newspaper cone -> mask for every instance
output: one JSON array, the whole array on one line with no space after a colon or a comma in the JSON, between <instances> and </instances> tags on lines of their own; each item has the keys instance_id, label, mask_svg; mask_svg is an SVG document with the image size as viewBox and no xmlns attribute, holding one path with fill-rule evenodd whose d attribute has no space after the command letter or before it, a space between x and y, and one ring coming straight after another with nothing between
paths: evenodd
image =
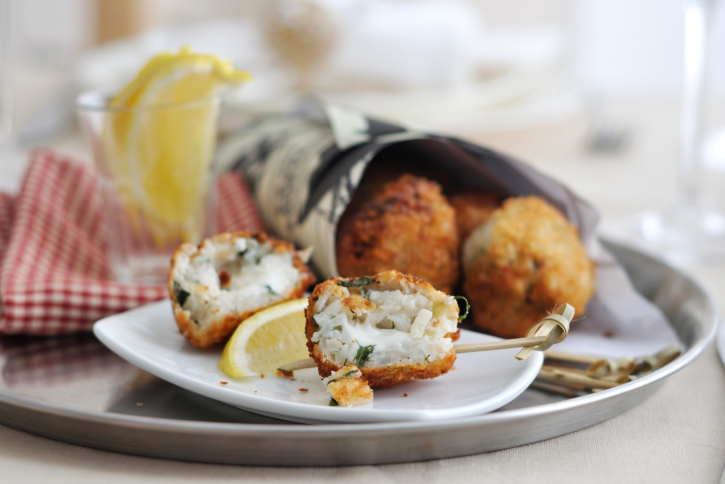
<instances>
[{"instance_id":1,"label":"newspaper cone","mask_svg":"<svg viewBox=\"0 0 725 484\"><path fill-rule=\"evenodd\" d=\"M443 135L421 132L373 119L356 110L329 105L316 105L297 115L272 115L261 117L220 143L217 161L219 170L239 170L247 182L269 231L304 248L313 247L312 264L321 278L338 277L336 258L336 237L337 223L351 200L369 164L384 149L393 147L423 166L438 168L456 188L475 187L495 192L503 196L539 196L559 209L577 229L590 258L596 262L596 292L588 306L586 320L599 336L635 322L646 331L661 334L650 343L657 344L675 339L664 316L632 287L625 272L601 246L595 236L598 214L591 206L563 185L521 162L481 146Z\"/></svg>"}]
</instances>

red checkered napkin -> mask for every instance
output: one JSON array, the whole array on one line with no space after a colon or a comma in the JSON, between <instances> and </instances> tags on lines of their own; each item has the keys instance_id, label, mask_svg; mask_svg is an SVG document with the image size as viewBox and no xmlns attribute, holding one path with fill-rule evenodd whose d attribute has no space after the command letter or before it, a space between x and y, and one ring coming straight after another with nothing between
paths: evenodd
<instances>
[{"instance_id":1,"label":"red checkered napkin","mask_svg":"<svg viewBox=\"0 0 725 484\"><path fill-rule=\"evenodd\" d=\"M56 334L89 331L93 323L100 318L167 297L167 289L161 286L131 285L113 282L106 250L104 219L95 174L84 165L49 151L42 151L34 154L18 197L0 194L0 333ZM238 174L229 173L218 178L219 224L221 231L248 230L263 230L263 224L251 197Z\"/></svg>"}]
</instances>

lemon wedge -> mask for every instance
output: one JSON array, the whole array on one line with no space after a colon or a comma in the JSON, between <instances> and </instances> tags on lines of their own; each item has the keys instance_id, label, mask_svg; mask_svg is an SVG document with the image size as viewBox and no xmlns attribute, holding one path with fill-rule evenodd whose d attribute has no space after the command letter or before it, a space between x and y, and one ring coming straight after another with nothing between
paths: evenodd
<instances>
[{"instance_id":1,"label":"lemon wedge","mask_svg":"<svg viewBox=\"0 0 725 484\"><path fill-rule=\"evenodd\" d=\"M151 59L134 80L108 103L110 114L106 119L103 141L107 164L112 175L116 188L133 219L146 221L146 227L159 245L164 245L195 241L201 237L205 220L205 201L216 138L220 93L252 78L246 72L234 69L229 62L210 55L194 53L187 46L177 53L162 53Z\"/></svg>"},{"instance_id":2,"label":"lemon wedge","mask_svg":"<svg viewBox=\"0 0 725 484\"><path fill-rule=\"evenodd\" d=\"M304 311L308 303L306 297L274 305L257 313L243 322L236 330L226 345L219 363L219 368L230 377L267 376L275 374L278 368L290 362L309 357L306 344Z\"/></svg>"}]
</instances>

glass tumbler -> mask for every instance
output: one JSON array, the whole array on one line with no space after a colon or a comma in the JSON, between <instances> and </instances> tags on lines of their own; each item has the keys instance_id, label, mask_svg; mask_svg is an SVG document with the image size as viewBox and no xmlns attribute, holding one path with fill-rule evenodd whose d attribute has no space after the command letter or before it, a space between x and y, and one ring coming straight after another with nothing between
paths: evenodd
<instances>
[{"instance_id":1,"label":"glass tumbler","mask_svg":"<svg viewBox=\"0 0 725 484\"><path fill-rule=\"evenodd\" d=\"M104 208L111 268L116 280L129 283L164 284L168 276L171 255L183 242L197 243L205 236L216 232L215 196L211 189L213 181L212 162L216 142L220 100L216 97L182 103L133 107L109 107L110 96L100 92L88 92L79 96L76 104L81 124L94 156Z\"/></svg>"}]
</instances>

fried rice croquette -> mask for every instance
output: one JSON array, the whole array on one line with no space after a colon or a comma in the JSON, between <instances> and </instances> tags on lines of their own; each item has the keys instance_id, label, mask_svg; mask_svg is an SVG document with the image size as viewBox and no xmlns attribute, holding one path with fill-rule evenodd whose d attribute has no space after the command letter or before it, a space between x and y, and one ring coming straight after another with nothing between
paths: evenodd
<instances>
[{"instance_id":1,"label":"fried rice croquette","mask_svg":"<svg viewBox=\"0 0 725 484\"><path fill-rule=\"evenodd\" d=\"M354 365L348 364L328 377L323 379L323 383L335 404L347 407L351 406L362 405L371 402L373 398L373 392L360 370Z\"/></svg>"},{"instance_id":2,"label":"fried rice croquette","mask_svg":"<svg viewBox=\"0 0 725 484\"><path fill-rule=\"evenodd\" d=\"M387 387L412 379L434 378L450 370L456 358L454 343L461 333L457 328L459 308L455 298L435 289L428 283L417 278L391 270L376 275L357 278L331 278L317 286L310 297L306 313L306 333L310 354L317 364L320 376L326 377L349 364L356 365L372 387Z\"/></svg>"},{"instance_id":3,"label":"fried rice croquette","mask_svg":"<svg viewBox=\"0 0 725 484\"><path fill-rule=\"evenodd\" d=\"M175 318L180 331L194 346L205 347L224 341L231 335L239 324L255 313L271 305L288 300L300 298L314 281L314 277L303 261L308 255L297 251L290 243L269 238L263 233L241 232L223 233L204 240L198 247L191 244L183 244L173 255L168 282L169 294L172 301Z\"/></svg>"},{"instance_id":4,"label":"fried rice croquette","mask_svg":"<svg viewBox=\"0 0 725 484\"><path fill-rule=\"evenodd\" d=\"M500 205L500 197L495 193L480 191L469 191L456 194L450 197L450 203L453 207L456 213L456 222L460 240L465 241L468 236L478 227L489 220L494 212Z\"/></svg>"},{"instance_id":5,"label":"fried rice croquette","mask_svg":"<svg viewBox=\"0 0 725 484\"><path fill-rule=\"evenodd\" d=\"M538 197L523 197L505 200L503 207L495 211L490 221L474 231L464 243L463 252L464 281L463 289L470 302L475 326L487 332L506 338L523 337L529 327L539 320L544 312L553 310L559 304L568 303L574 307L578 316L584 314L587 303L594 291L594 264L588 257L580 241L576 228L556 209Z\"/></svg>"},{"instance_id":6,"label":"fried rice croquette","mask_svg":"<svg viewBox=\"0 0 725 484\"><path fill-rule=\"evenodd\" d=\"M373 193L367 200L357 201L343 215L338 226L337 241L337 263L339 273L345 277L356 277L392 269L421 278L444 292L450 292L455 285L459 275L459 264L458 259L459 243L454 210L441 192L441 188L436 182L406 174L396 180L385 184Z\"/></svg>"}]
</instances>

